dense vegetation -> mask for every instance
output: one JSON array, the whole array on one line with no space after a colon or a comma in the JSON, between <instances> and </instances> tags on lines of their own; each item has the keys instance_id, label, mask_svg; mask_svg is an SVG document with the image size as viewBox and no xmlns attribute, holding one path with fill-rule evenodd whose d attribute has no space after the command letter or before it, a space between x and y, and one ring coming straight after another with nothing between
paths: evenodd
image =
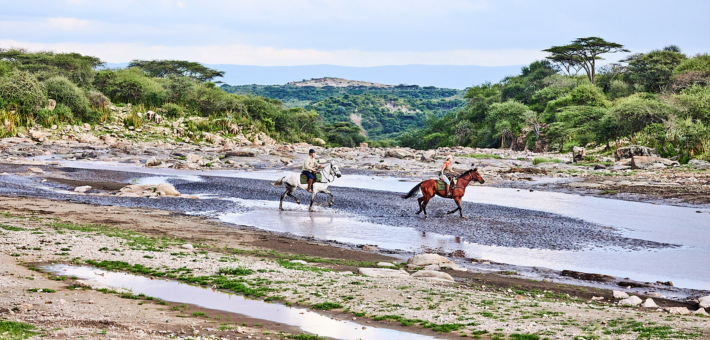
<instances>
[{"instance_id":1,"label":"dense vegetation","mask_svg":"<svg viewBox=\"0 0 710 340\"><path fill-rule=\"evenodd\" d=\"M403 135L400 142L404 145L422 149L458 145L480 147L568 151L572 146L604 146L608 151L625 142L637 143L657 148L663 157L678 157L682 162L694 157L708 157L710 147L710 54L687 56L676 46L631 55L623 60L596 69L596 60L600 59L599 54L575 51L588 48L591 40L598 46L611 47L601 51L622 51L624 46L606 42L598 38L577 39L570 45L553 47L549 58L523 67L520 75L508 77L495 84L488 83L469 88L465 96L468 102L464 108L440 117L432 116L426 122L426 127Z\"/></svg>"},{"instance_id":2,"label":"dense vegetation","mask_svg":"<svg viewBox=\"0 0 710 340\"><path fill-rule=\"evenodd\" d=\"M447 112L464 106L466 102L463 98L465 91L433 87L422 87L415 85L400 85L391 87L373 86L352 86L342 87L326 86L322 87L290 85L272 85L268 86L258 85L231 86L225 84L221 86L226 92L256 95L280 100L290 107L302 107L317 112L324 123L329 125L327 131L339 130L360 131L353 123L353 116L358 120L363 133L367 138L350 135L341 137L331 135L329 140L338 140L337 145L357 145L356 141L364 141L369 138L371 144L378 145L393 145L402 133L423 127L427 116L441 116Z\"/></svg>"},{"instance_id":3,"label":"dense vegetation","mask_svg":"<svg viewBox=\"0 0 710 340\"><path fill-rule=\"evenodd\" d=\"M220 71L212 70L195 63L172 61L133 61L135 66L123 69L100 69L102 63L99 59L74 53L28 52L24 50L0 50L0 123L0 136L14 136L20 127L45 126L83 122L103 122L110 119L111 113L109 107L111 102L122 104L130 103L142 110L163 110L168 117L189 116L210 117L198 124L190 124L188 128L196 132L222 132L227 135L231 127L238 126L246 132L265 132L277 140L292 141L311 141L315 138L328 138L319 121L317 113L300 108L287 108L278 100L255 96L229 94L205 79L220 75ZM58 106L52 111L44 108L50 98L56 100Z\"/></svg>"}]
</instances>

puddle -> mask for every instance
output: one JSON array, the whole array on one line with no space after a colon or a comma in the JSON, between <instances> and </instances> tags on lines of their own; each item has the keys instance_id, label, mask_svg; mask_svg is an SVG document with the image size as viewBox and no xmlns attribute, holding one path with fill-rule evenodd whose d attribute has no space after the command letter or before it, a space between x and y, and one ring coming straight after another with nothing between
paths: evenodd
<instances>
[{"instance_id":1,"label":"puddle","mask_svg":"<svg viewBox=\"0 0 710 340\"><path fill-rule=\"evenodd\" d=\"M235 313L255 318L299 327L303 331L337 339L350 340L364 339L373 340L432 340L437 338L423 335L382 328L375 328L369 324L365 325L350 321L338 321L326 316L300 308L288 307L278 303L269 303L259 300L248 299L241 295L227 293L197 286L193 286L175 281L155 280L140 276L124 273L111 272L85 266L53 265L43 268L58 275L71 276L100 282L113 287L129 289L135 294L143 294L171 302L192 304L211 309Z\"/></svg>"},{"instance_id":2,"label":"puddle","mask_svg":"<svg viewBox=\"0 0 710 340\"><path fill-rule=\"evenodd\" d=\"M157 185L163 183L169 182L169 180L182 180L192 182L202 182L203 178L199 176L193 175L187 175L185 176L161 176L147 177L139 178L134 180L129 184L152 185Z\"/></svg>"}]
</instances>

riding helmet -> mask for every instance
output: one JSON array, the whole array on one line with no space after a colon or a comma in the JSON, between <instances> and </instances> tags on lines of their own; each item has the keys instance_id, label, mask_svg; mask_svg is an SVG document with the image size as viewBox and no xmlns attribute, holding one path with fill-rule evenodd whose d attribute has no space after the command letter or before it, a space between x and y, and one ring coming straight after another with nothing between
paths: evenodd
<instances>
[{"instance_id":1,"label":"riding helmet","mask_svg":"<svg viewBox=\"0 0 710 340\"><path fill-rule=\"evenodd\" d=\"M313 154L317 152L313 149L310 149L309 152L309 154Z\"/></svg>"}]
</instances>

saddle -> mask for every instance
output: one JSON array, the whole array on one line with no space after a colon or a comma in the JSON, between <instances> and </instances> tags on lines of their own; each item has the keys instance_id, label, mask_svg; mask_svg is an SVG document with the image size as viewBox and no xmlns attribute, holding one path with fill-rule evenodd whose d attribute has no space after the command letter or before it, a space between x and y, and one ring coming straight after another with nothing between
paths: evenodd
<instances>
[{"instance_id":1,"label":"saddle","mask_svg":"<svg viewBox=\"0 0 710 340\"><path fill-rule=\"evenodd\" d=\"M303 184L307 184L308 177L306 175L302 174L300 176L300 183ZM322 182L322 175L319 171L315 176L315 182Z\"/></svg>"},{"instance_id":2,"label":"saddle","mask_svg":"<svg viewBox=\"0 0 710 340\"><path fill-rule=\"evenodd\" d=\"M443 191L447 188L444 187L446 186L445 182L444 182L440 180L436 180L437 190L438 191ZM454 179L450 179L451 183L451 186L454 187L456 186L456 180Z\"/></svg>"}]
</instances>

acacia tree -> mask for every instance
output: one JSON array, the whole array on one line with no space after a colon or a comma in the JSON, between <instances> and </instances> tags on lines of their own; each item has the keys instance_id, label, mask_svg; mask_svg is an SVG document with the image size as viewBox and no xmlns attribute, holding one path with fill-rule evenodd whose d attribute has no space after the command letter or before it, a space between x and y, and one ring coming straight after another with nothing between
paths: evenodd
<instances>
[{"instance_id":1,"label":"acacia tree","mask_svg":"<svg viewBox=\"0 0 710 340\"><path fill-rule=\"evenodd\" d=\"M554 61L559 60L564 60L567 62L572 62L582 67L586 72L591 83L595 83L596 65L596 61L603 59L599 55L607 53L629 52L623 45L616 43L606 41L598 37L590 37L586 38L578 38L568 45L558 46L554 46L543 51L553 54L547 58Z\"/></svg>"},{"instance_id":2,"label":"acacia tree","mask_svg":"<svg viewBox=\"0 0 710 340\"><path fill-rule=\"evenodd\" d=\"M164 78L170 76L186 76L201 81L210 81L214 78L224 76L224 71L220 71L206 67L199 63L195 62L176 60L152 60L148 61L144 60L134 60L129 63L128 67L140 67L149 77L157 77Z\"/></svg>"}]
</instances>

